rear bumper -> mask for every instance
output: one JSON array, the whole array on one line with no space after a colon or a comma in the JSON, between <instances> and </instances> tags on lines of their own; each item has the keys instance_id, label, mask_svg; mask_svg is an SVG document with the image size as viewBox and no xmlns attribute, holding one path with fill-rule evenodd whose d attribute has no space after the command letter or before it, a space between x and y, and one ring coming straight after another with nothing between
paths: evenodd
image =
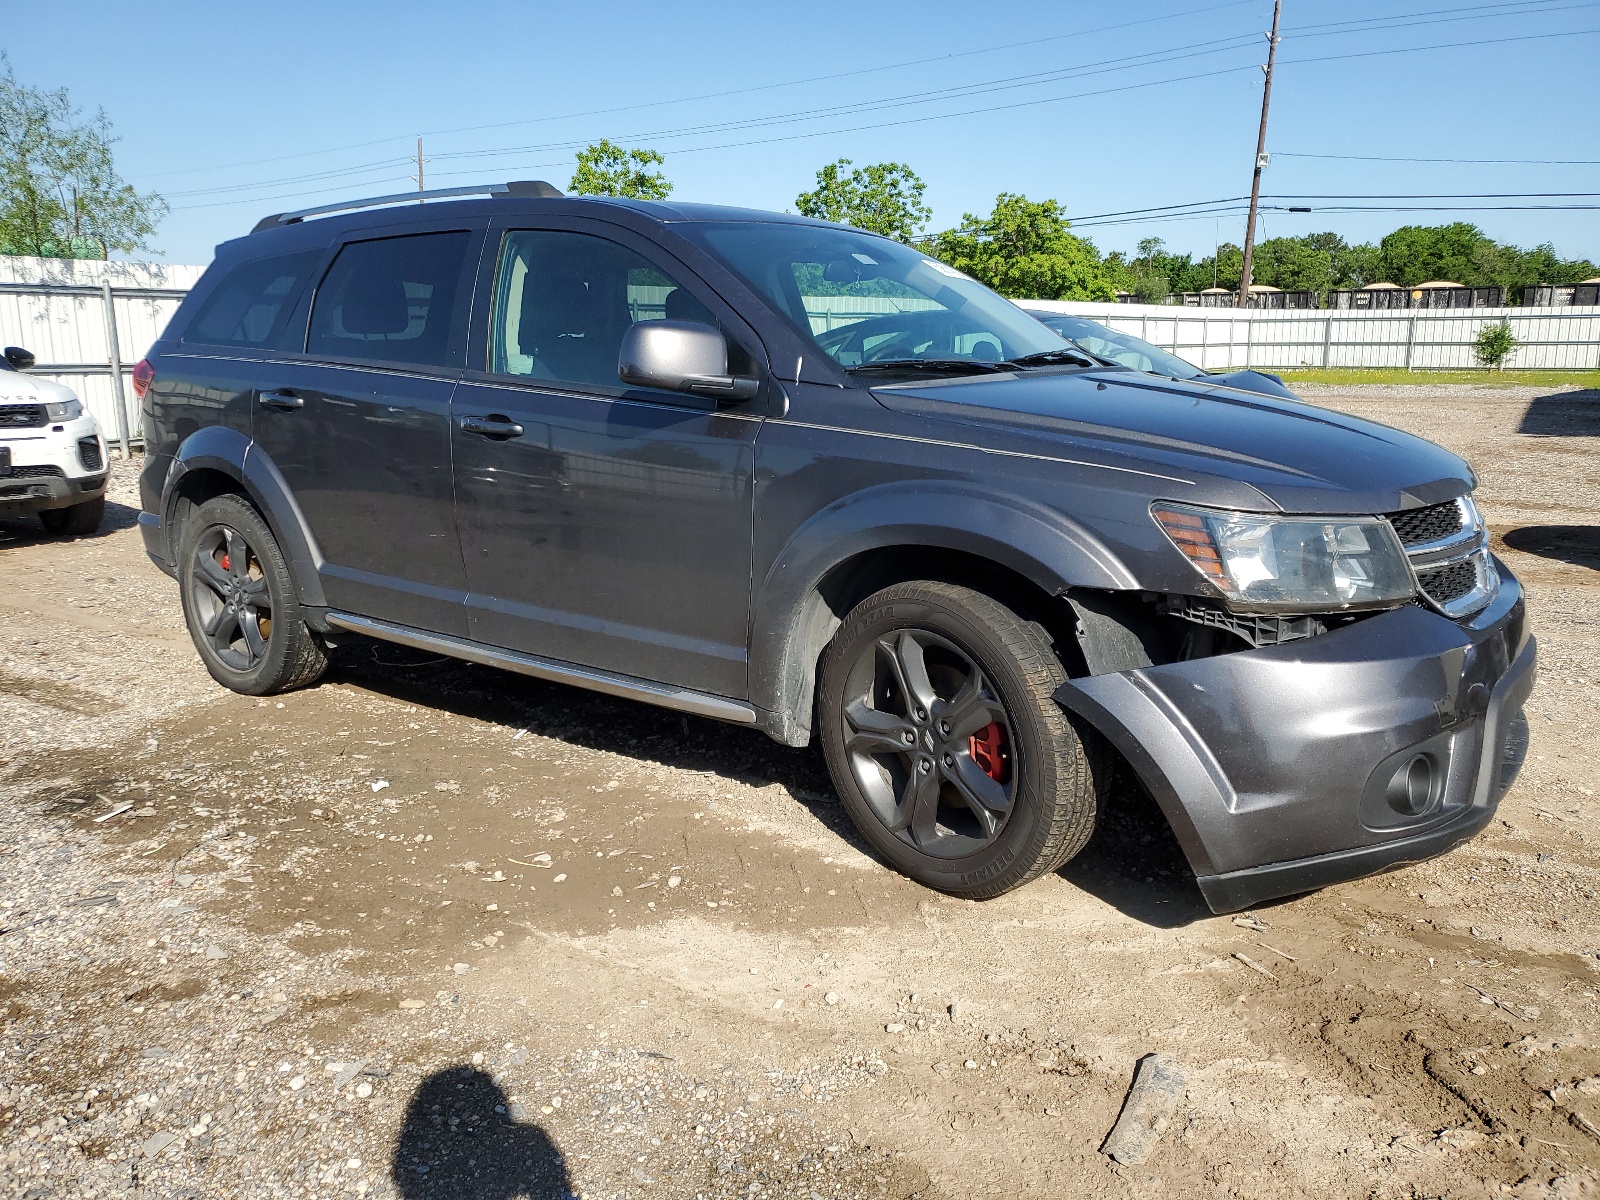
<instances>
[{"instance_id":1,"label":"rear bumper","mask_svg":"<svg viewBox=\"0 0 1600 1200\"><path fill-rule=\"evenodd\" d=\"M1536 644L1527 633L1522 592L1514 577L1498 562L1503 584L1493 604L1470 620L1459 623L1412 605L1315 638L1270 648L1069 681L1056 692L1057 701L1095 726L1123 753L1168 816L1210 907L1220 913L1403 865L1444 852L1484 828L1517 772L1526 740L1520 713L1536 678ZM1430 786L1406 799L1391 796L1391 782L1419 758L1427 764Z\"/></svg>"},{"instance_id":2,"label":"rear bumper","mask_svg":"<svg viewBox=\"0 0 1600 1200\"><path fill-rule=\"evenodd\" d=\"M172 456L152 452L147 454L139 479L142 509L138 516L138 526L148 556L157 567L169 576L177 577L165 522L164 486L172 465Z\"/></svg>"}]
</instances>

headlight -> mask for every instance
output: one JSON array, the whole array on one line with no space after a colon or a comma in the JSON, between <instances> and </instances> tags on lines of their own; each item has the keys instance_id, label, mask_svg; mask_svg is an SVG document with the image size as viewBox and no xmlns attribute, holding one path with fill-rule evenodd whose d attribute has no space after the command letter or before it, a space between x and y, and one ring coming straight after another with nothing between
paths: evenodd
<instances>
[{"instance_id":1,"label":"headlight","mask_svg":"<svg viewBox=\"0 0 1600 1200\"><path fill-rule=\"evenodd\" d=\"M48 402L44 405L47 417L51 421L64 422L78 419L83 414L83 406L81 401L75 398L70 400L59 402Z\"/></svg>"},{"instance_id":2,"label":"headlight","mask_svg":"<svg viewBox=\"0 0 1600 1200\"><path fill-rule=\"evenodd\" d=\"M1193 566L1237 607L1316 612L1391 605L1414 596L1417 585L1397 536L1388 522L1376 517L1284 517L1157 504L1151 509L1156 521Z\"/></svg>"}]
</instances>

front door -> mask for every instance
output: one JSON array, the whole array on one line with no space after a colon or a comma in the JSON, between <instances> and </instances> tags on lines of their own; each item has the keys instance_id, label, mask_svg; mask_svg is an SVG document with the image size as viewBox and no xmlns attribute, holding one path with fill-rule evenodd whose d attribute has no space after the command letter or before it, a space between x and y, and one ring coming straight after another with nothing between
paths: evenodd
<instances>
[{"instance_id":1,"label":"front door","mask_svg":"<svg viewBox=\"0 0 1600 1200\"><path fill-rule=\"evenodd\" d=\"M633 322L668 317L729 327L709 306L721 303L646 242L622 232L506 230L501 237L486 323L485 370L468 370L453 403L458 522L469 587L468 618L473 639L630 676L742 699L745 689L750 586L753 448L760 422L754 404L719 412L691 397L620 385L616 363L623 333ZM735 360L751 351L730 337Z\"/></svg>"},{"instance_id":2,"label":"front door","mask_svg":"<svg viewBox=\"0 0 1600 1200\"><path fill-rule=\"evenodd\" d=\"M347 241L336 255L312 300L305 357L263 363L253 426L253 438L282 472L315 540L323 589L331 607L438 632L465 634L465 578L454 520L449 407L463 357L465 314L480 233L449 229L401 236Z\"/></svg>"}]
</instances>

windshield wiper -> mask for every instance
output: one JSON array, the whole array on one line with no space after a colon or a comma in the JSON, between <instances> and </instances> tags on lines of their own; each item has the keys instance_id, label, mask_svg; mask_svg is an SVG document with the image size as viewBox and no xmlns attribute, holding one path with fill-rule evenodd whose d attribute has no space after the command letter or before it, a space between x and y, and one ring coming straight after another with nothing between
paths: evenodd
<instances>
[{"instance_id":1,"label":"windshield wiper","mask_svg":"<svg viewBox=\"0 0 1600 1200\"><path fill-rule=\"evenodd\" d=\"M1058 364L1066 364L1084 367L1089 367L1100 364L1085 352L1077 352L1065 350L1048 350L1023 356L1000 364L1004 367L1023 367Z\"/></svg>"},{"instance_id":2,"label":"windshield wiper","mask_svg":"<svg viewBox=\"0 0 1600 1200\"><path fill-rule=\"evenodd\" d=\"M1010 369L1008 364L968 359L907 359L883 360L859 364L845 369L850 374L868 371L933 371L963 373L999 373Z\"/></svg>"}]
</instances>

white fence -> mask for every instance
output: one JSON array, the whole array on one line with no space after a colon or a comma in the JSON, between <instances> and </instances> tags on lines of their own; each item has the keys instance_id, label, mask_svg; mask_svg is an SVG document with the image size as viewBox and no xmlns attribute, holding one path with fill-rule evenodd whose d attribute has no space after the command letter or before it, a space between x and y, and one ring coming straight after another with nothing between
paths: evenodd
<instances>
[{"instance_id":1,"label":"white fence","mask_svg":"<svg viewBox=\"0 0 1600 1200\"><path fill-rule=\"evenodd\" d=\"M1326 367L1397 367L1416 370L1476 368L1472 345L1483 326L1506 319L1519 343L1508 364L1520 368L1600 369L1600 307L1404 310L1388 312L1337 310L1250 310L1024 300L1024 305L1085 316L1155 343L1206 369ZM128 376L204 270L203 266L0 257L0 345L20 345L36 354L35 374L69 385L96 415L109 440L138 439L139 417ZM932 306L926 301L817 296L805 298L814 333L889 312Z\"/></svg>"},{"instance_id":2,"label":"white fence","mask_svg":"<svg viewBox=\"0 0 1600 1200\"><path fill-rule=\"evenodd\" d=\"M1084 316L1156 344L1205 369L1328 367L1431 369L1469 369L1478 367L1473 344L1484 326L1507 320L1519 344L1506 365L1517 368L1600 369L1600 307L1401 310L1390 312L1335 310L1256 310L1024 300L1026 306Z\"/></svg>"},{"instance_id":3,"label":"white fence","mask_svg":"<svg viewBox=\"0 0 1600 1200\"><path fill-rule=\"evenodd\" d=\"M72 388L96 416L108 440L139 439L139 415L128 376L204 270L202 266L49 259L0 256L0 344L21 346L35 354L37 364L31 374L51 378ZM119 398L124 418L117 416Z\"/></svg>"}]
</instances>

